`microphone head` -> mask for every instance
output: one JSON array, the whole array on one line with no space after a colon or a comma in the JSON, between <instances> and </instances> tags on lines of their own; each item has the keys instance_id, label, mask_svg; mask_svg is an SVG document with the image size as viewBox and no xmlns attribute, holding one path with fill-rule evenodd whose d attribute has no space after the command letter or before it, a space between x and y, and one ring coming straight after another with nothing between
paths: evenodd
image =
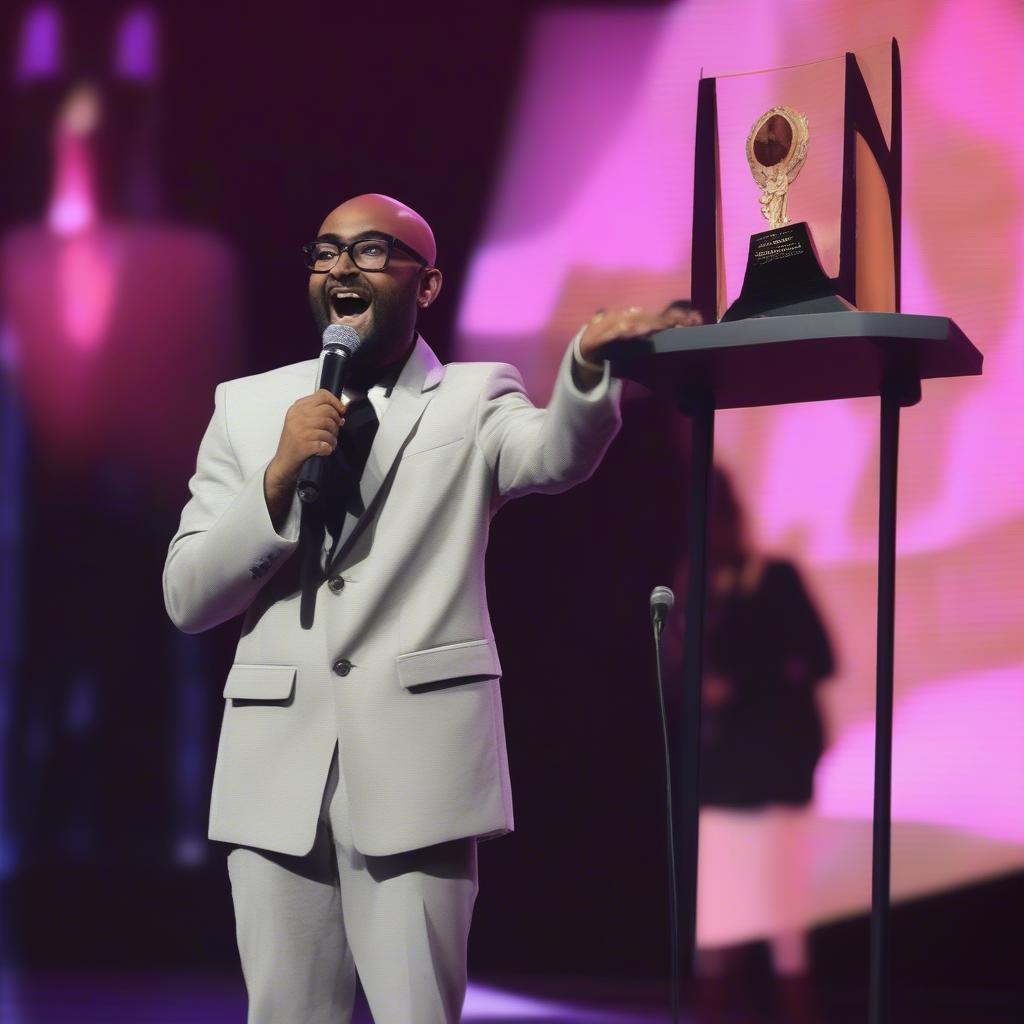
<instances>
[{"instance_id":1,"label":"microphone head","mask_svg":"<svg viewBox=\"0 0 1024 1024\"><path fill-rule=\"evenodd\" d=\"M325 329L322 339L323 348L334 347L339 347L343 349L351 356L361 345L363 340L352 326L344 324L331 324Z\"/></svg>"},{"instance_id":2,"label":"microphone head","mask_svg":"<svg viewBox=\"0 0 1024 1024\"><path fill-rule=\"evenodd\" d=\"M652 611L656 610L660 610L664 613L670 611L674 604L675 600L674 594L672 590L665 586L657 586L652 592L650 598L650 606Z\"/></svg>"}]
</instances>

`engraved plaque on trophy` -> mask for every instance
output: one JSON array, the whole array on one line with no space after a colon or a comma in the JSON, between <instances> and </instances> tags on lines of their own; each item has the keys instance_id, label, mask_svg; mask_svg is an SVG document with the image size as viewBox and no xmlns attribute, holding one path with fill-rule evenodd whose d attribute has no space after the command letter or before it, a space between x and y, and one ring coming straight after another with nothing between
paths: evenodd
<instances>
[{"instance_id":1,"label":"engraved plaque on trophy","mask_svg":"<svg viewBox=\"0 0 1024 1024\"><path fill-rule=\"evenodd\" d=\"M747 139L746 152L752 176L761 190L760 207L770 229L751 236L746 270L741 293L722 318L723 322L761 316L846 310L853 308L835 293L834 283L823 271L806 222L791 224L788 216L789 192L807 157L809 137L807 119L795 109L777 105L765 112L753 125Z\"/></svg>"}]
</instances>

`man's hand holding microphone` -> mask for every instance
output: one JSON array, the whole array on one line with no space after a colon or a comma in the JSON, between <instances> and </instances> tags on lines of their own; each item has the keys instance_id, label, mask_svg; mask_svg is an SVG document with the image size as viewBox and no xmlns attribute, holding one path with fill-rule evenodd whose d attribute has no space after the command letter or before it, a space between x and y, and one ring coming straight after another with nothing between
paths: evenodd
<instances>
[{"instance_id":1,"label":"man's hand holding microphone","mask_svg":"<svg viewBox=\"0 0 1024 1024\"><path fill-rule=\"evenodd\" d=\"M267 467L264 478L264 493L269 513L276 530L284 523L293 500L300 471L310 456L329 456L337 447L339 430L344 425L347 403L323 387L312 394L299 399L288 409L275 455Z\"/></svg>"}]
</instances>

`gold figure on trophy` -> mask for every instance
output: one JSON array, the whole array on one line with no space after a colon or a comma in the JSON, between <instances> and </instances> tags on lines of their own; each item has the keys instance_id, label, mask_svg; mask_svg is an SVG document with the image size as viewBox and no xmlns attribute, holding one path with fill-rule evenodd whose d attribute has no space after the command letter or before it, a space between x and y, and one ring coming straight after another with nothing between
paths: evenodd
<instances>
[{"instance_id":1,"label":"gold figure on trophy","mask_svg":"<svg viewBox=\"0 0 1024 1024\"><path fill-rule=\"evenodd\" d=\"M762 191L759 203L771 231L788 224L788 189L799 173L805 161L809 136L806 116L787 106L776 106L764 113L754 124L747 139L746 152L752 175Z\"/></svg>"}]
</instances>

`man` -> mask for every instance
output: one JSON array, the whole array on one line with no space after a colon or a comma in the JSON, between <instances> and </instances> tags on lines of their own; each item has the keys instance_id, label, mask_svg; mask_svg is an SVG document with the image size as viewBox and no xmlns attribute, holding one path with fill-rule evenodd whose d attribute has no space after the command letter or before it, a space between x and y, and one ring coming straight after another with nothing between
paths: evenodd
<instances>
[{"instance_id":1,"label":"man","mask_svg":"<svg viewBox=\"0 0 1024 1024\"><path fill-rule=\"evenodd\" d=\"M503 364L440 364L416 330L417 313L435 302L442 285L433 234L421 216L392 198L366 194L330 212L308 252L310 305L318 327L348 323L361 337L344 399L311 389L318 364L312 360L220 385L179 531L171 542L163 580L169 615L181 629L194 633L244 613L241 640L223 695L227 700L212 794L210 837L232 845L228 858L240 954L250 1000L249 1024L333 1024L350 1019L357 970L377 1024L428 1024L458 1021L466 986L466 942L477 888L476 841L513 828L495 651L484 591L484 558L491 515L509 498L532 491L561 491L590 475L619 427L618 390L597 352L608 342L691 320L685 314L648 315L637 309L594 317L567 353L548 409L532 407L513 368ZM294 492L300 467L313 454L331 460L323 509L301 511Z\"/></svg>"}]
</instances>

